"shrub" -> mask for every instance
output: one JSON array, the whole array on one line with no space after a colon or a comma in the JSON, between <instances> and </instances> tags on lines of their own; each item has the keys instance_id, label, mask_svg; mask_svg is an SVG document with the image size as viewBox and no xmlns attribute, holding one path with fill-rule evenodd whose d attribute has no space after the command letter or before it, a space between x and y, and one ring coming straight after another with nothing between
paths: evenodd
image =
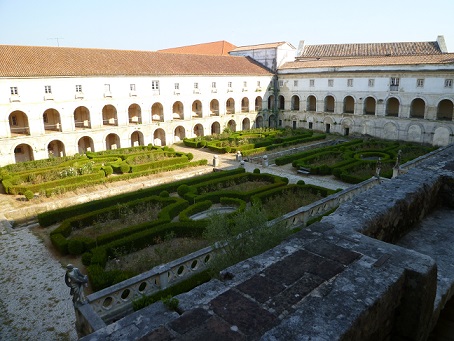
<instances>
[{"instance_id":1,"label":"shrub","mask_svg":"<svg viewBox=\"0 0 454 341\"><path fill-rule=\"evenodd\" d=\"M253 171L254 174L260 174L260 169L259 168L255 168Z\"/></svg>"},{"instance_id":2,"label":"shrub","mask_svg":"<svg viewBox=\"0 0 454 341\"><path fill-rule=\"evenodd\" d=\"M34 193L30 190L26 190L24 194L25 198L29 201L33 199L34 197Z\"/></svg>"},{"instance_id":3,"label":"shrub","mask_svg":"<svg viewBox=\"0 0 454 341\"><path fill-rule=\"evenodd\" d=\"M194 157L195 156L191 153L187 153L187 157L190 162Z\"/></svg>"},{"instance_id":4,"label":"shrub","mask_svg":"<svg viewBox=\"0 0 454 341\"><path fill-rule=\"evenodd\" d=\"M130 169L131 169L130 165L124 162L123 162L120 167L120 170L122 174L129 173Z\"/></svg>"},{"instance_id":5,"label":"shrub","mask_svg":"<svg viewBox=\"0 0 454 341\"><path fill-rule=\"evenodd\" d=\"M170 196L168 191L164 190L160 192L159 196L163 198L166 198Z\"/></svg>"}]
</instances>

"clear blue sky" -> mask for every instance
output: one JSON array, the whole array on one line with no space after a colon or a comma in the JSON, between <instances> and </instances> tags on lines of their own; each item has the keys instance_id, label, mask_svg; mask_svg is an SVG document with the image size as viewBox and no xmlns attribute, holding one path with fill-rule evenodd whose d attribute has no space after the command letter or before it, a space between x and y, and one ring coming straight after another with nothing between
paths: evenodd
<instances>
[{"instance_id":1,"label":"clear blue sky","mask_svg":"<svg viewBox=\"0 0 454 341\"><path fill-rule=\"evenodd\" d=\"M438 35L444 35L449 52L454 52L454 0L290 0L281 1L261 0L78 0L0 0L0 44L21 45L77 47L152 50L223 40L239 46L271 42L286 41L297 47L300 40L305 40L306 44L418 41L435 41Z\"/></svg>"}]
</instances>

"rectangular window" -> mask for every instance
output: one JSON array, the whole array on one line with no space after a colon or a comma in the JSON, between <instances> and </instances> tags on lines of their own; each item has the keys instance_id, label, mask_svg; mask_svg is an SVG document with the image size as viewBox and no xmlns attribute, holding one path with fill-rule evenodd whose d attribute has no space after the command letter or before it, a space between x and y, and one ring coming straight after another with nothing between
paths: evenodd
<instances>
[{"instance_id":1,"label":"rectangular window","mask_svg":"<svg viewBox=\"0 0 454 341\"><path fill-rule=\"evenodd\" d=\"M174 83L174 88L175 90L179 90L179 83Z\"/></svg>"},{"instance_id":2,"label":"rectangular window","mask_svg":"<svg viewBox=\"0 0 454 341\"><path fill-rule=\"evenodd\" d=\"M257 87L260 87L260 81L257 81Z\"/></svg>"},{"instance_id":3,"label":"rectangular window","mask_svg":"<svg viewBox=\"0 0 454 341\"><path fill-rule=\"evenodd\" d=\"M417 87L422 87L420 88L424 87L424 79L417 79Z\"/></svg>"},{"instance_id":4,"label":"rectangular window","mask_svg":"<svg viewBox=\"0 0 454 341\"><path fill-rule=\"evenodd\" d=\"M228 82L227 86L229 87L227 88L232 88L232 82Z\"/></svg>"},{"instance_id":5,"label":"rectangular window","mask_svg":"<svg viewBox=\"0 0 454 341\"><path fill-rule=\"evenodd\" d=\"M159 81L157 80L153 80L152 83L152 90L159 90Z\"/></svg>"},{"instance_id":6,"label":"rectangular window","mask_svg":"<svg viewBox=\"0 0 454 341\"><path fill-rule=\"evenodd\" d=\"M309 85L310 87L314 87L315 85L315 80L314 79L310 79L309 81Z\"/></svg>"},{"instance_id":7,"label":"rectangular window","mask_svg":"<svg viewBox=\"0 0 454 341\"><path fill-rule=\"evenodd\" d=\"M45 85L45 94L51 94L52 93L51 86L47 85L46 87Z\"/></svg>"},{"instance_id":8,"label":"rectangular window","mask_svg":"<svg viewBox=\"0 0 454 341\"><path fill-rule=\"evenodd\" d=\"M334 81L333 79L328 79L328 87L333 87Z\"/></svg>"},{"instance_id":9,"label":"rectangular window","mask_svg":"<svg viewBox=\"0 0 454 341\"><path fill-rule=\"evenodd\" d=\"M16 87L10 87L11 95L18 95L18 88Z\"/></svg>"},{"instance_id":10,"label":"rectangular window","mask_svg":"<svg viewBox=\"0 0 454 341\"><path fill-rule=\"evenodd\" d=\"M369 79L368 82L368 86L370 87L374 87L375 79Z\"/></svg>"},{"instance_id":11,"label":"rectangular window","mask_svg":"<svg viewBox=\"0 0 454 341\"><path fill-rule=\"evenodd\" d=\"M353 79L347 79L347 87L353 87Z\"/></svg>"},{"instance_id":12,"label":"rectangular window","mask_svg":"<svg viewBox=\"0 0 454 341\"><path fill-rule=\"evenodd\" d=\"M195 82L194 85L194 89L198 89L199 87L197 82Z\"/></svg>"},{"instance_id":13,"label":"rectangular window","mask_svg":"<svg viewBox=\"0 0 454 341\"><path fill-rule=\"evenodd\" d=\"M211 85L213 89L216 88L216 82L212 82L212 85Z\"/></svg>"},{"instance_id":14,"label":"rectangular window","mask_svg":"<svg viewBox=\"0 0 454 341\"><path fill-rule=\"evenodd\" d=\"M278 85L279 83L279 87L282 87L284 84L283 80L279 80Z\"/></svg>"},{"instance_id":15,"label":"rectangular window","mask_svg":"<svg viewBox=\"0 0 454 341\"><path fill-rule=\"evenodd\" d=\"M453 86L453 79L445 79L445 88L452 88Z\"/></svg>"},{"instance_id":16,"label":"rectangular window","mask_svg":"<svg viewBox=\"0 0 454 341\"><path fill-rule=\"evenodd\" d=\"M391 86L399 86L400 80L400 78L396 77L391 77Z\"/></svg>"},{"instance_id":17,"label":"rectangular window","mask_svg":"<svg viewBox=\"0 0 454 341\"><path fill-rule=\"evenodd\" d=\"M82 85L76 85L76 93L81 93L82 91Z\"/></svg>"},{"instance_id":18,"label":"rectangular window","mask_svg":"<svg viewBox=\"0 0 454 341\"><path fill-rule=\"evenodd\" d=\"M134 84L130 84L130 91L136 91L136 85Z\"/></svg>"},{"instance_id":19,"label":"rectangular window","mask_svg":"<svg viewBox=\"0 0 454 341\"><path fill-rule=\"evenodd\" d=\"M294 80L294 85L293 83L294 87L296 87L298 86L298 80Z\"/></svg>"},{"instance_id":20,"label":"rectangular window","mask_svg":"<svg viewBox=\"0 0 454 341\"><path fill-rule=\"evenodd\" d=\"M245 80L243 83L243 87L246 88L247 87L247 83Z\"/></svg>"},{"instance_id":21,"label":"rectangular window","mask_svg":"<svg viewBox=\"0 0 454 341\"><path fill-rule=\"evenodd\" d=\"M110 92L110 84L104 84L104 91L106 92Z\"/></svg>"}]
</instances>

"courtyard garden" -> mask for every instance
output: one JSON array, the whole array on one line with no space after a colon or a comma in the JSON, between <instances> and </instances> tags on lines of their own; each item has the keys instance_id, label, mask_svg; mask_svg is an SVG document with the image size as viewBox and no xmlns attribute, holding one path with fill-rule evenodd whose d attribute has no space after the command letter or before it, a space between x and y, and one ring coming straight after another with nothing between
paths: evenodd
<instances>
[{"instance_id":1,"label":"courtyard garden","mask_svg":"<svg viewBox=\"0 0 454 341\"><path fill-rule=\"evenodd\" d=\"M81 188L89 187L105 183L130 179L163 172L208 164L206 160L193 161L193 154L178 152L168 147L158 147L150 145L97 152L87 152L86 154L69 157L59 157L13 164L0 168L0 177L5 193L15 195L25 195L27 199L31 199L36 195L48 197Z\"/></svg>"},{"instance_id":2,"label":"courtyard garden","mask_svg":"<svg viewBox=\"0 0 454 341\"><path fill-rule=\"evenodd\" d=\"M258 172L248 173L242 168L212 173L91 202L38 214L39 226L47 228L53 247L63 256L80 257L81 262L85 265L94 291L99 290L145 271L157 265L168 262L209 245L224 238L221 234L212 232L214 221L231 222L243 219L240 225L245 228L244 212L255 211L254 224L264 227L268 221L336 192L324 188L306 184L302 181L297 184L288 184L288 178ZM278 234L283 237L291 233L282 227ZM220 208L225 209L222 214L218 213ZM278 238L274 241L278 243L282 239Z\"/></svg>"}]
</instances>

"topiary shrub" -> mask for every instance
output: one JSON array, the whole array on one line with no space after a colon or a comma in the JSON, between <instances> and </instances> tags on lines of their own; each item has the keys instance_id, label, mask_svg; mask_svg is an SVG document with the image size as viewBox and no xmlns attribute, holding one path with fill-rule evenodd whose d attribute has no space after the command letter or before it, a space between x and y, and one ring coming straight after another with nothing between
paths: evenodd
<instances>
[{"instance_id":1,"label":"topiary shrub","mask_svg":"<svg viewBox=\"0 0 454 341\"><path fill-rule=\"evenodd\" d=\"M184 184L182 185L181 185L177 188L177 192L180 197L184 197L185 194L189 192L190 189L188 185Z\"/></svg>"},{"instance_id":2,"label":"topiary shrub","mask_svg":"<svg viewBox=\"0 0 454 341\"><path fill-rule=\"evenodd\" d=\"M160 192L159 196L163 198L166 198L170 196L168 191L164 190Z\"/></svg>"},{"instance_id":3,"label":"topiary shrub","mask_svg":"<svg viewBox=\"0 0 454 341\"><path fill-rule=\"evenodd\" d=\"M120 170L122 174L129 173L130 171L130 167L131 169L130 165L124 162L120 165Z\"/></svg>"},{"instance_id":4,"label":"topiary shrub","mask_svg":"<svg viewBox=\"0 0 454 341\"><path fill-rule=\"evenodd\" d=\"M29 201L33 199L34 197L34 193L30 190L26 190L24 194L25 198Z\"/></svg>"},{"instance_id":5,"label":"topiary shrub","mask_svg":"<svg viewBox=\"0 0 454 341\"><path fill-rule=\"evenodd\" d=\"M107 165L103 167L103 169L105 173L106 177L113 174L113 170L112 166L108 165Z\"/></svg>"},{"instance_id":6,"label":"topiary shrub","mask_svg":"<svg viewBox=\"0 0 454 341\"><path fill-rule=\"evenodd\" d=\"M260 174L260 169L256 168L253 170L254 175L255 174Z\"/></svg>"},{"instance_id":7,"label":"topiary shrub","mask_svg":"<svg viewBox=\"0 0 454 341\"><path fill-rule=\"evenodd\" d=\"M190 162L194 157L195 156L191 153L187 153L187 157Z\"/></svg>"}]
</instances>

